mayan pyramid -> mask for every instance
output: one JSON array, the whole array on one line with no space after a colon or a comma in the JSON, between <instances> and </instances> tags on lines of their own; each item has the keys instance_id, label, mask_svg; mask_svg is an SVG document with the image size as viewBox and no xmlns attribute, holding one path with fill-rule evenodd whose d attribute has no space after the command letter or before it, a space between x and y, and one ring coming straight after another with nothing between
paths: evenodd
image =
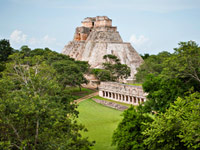
<instances>
[{"instance_id":1,"label":"mayan pyramid","mask_svg":"<svg viewBox=\"0 0 200 150\"><path fill-rule=\"evenodd\" d=\"M98 16L96 17L89 17L85 18L82 22L82 26L81 27L77 27L74 36L73 41L70 41L64 48L62 52L64 54L68 55L73 58L77 60L88 61L92 68L102 68L102 63L104 62L103 57L104 55L111 54L116 55L120 60L122 64L124 64L128 65L131 69L131 76L130 78L134 77L134 75L136 72L136 68L140 66L142 64L143 60L130 43L124 42L123 41L118 31L117 32L117 27L113 26L112 25L112 20L105 16Z\"/></svg>"}]
</instances>

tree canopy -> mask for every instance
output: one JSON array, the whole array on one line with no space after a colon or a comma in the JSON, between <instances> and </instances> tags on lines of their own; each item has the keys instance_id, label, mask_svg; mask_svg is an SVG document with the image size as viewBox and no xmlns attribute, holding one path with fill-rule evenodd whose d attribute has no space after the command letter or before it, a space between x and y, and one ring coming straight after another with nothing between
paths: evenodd
<instances>
[{"instance_id":1,"label":"tree canopy","mask_svg":"<svg viewBox=\"0 0 200 150\"><path fill-rule=\"evenodd\" d=\"M168 52L164 51L159 53L157 54L159 55L149 55L145 60L144 58L144 63L138 68L137 69L136 80L138 82L142 82L140 83L144 82L145 78L150 74L152 74L156 76L160 74L162 71L164 67L163 64L164 61L172 55Z\"/></svg>"},{"instance_id":2,"label":"tree canopy","mask_svg":"<svg viewBox=\"0 0 200 150\"><path fill-rule=\"evenodd\" d=\"M142 133L147 137L144 141L145 144L148 145L148 149L153 150L157 149L164 150L168 149L183 150L194 150L200 148L200 130L199 126L200 120L200 94L198 93L194 93L187 96L184 98L179 98L167 109L165 113L162 113L157 116L153 122L154 123L149 123L147 129Z\"/></svg>"},{"instance_id":3,"label":"tree canopy","mask_svg":"<svg viewBox=\"0 0 200 150\"><path fill-rule=\"evenodd\" d=\"M157 55L152 55L145 59L144 65L141 65L136 76L138 81L141 81L144 91L148 93L147 100L146 102L134 111L130 108L124 113L124 117L113 135L113 143L116 144L118 149L122 149L165 150L196 150L200 149L200 125L199 127L200 119L200 85L199 80L200 76L200 47L193 41L186 42L180 42L179 47L174 49L174 53L162 52ZM144 118L144 115L150 117L152 120L148 122L148 118Z\"/></svg>"},{"instance_id":4,"label":"tree canopy","mask_svg":"<svg viewBox=\"0 0 200 150\"><path fill-rule=\"evenodd\" d=\"M3 40L0 40L0 62L4 62L8 60L9 55L10 55L15 51L13 49L10 45L9 41L5 39L1 39Z\"/></svg>"},{"instance_id":5,"label":"tree canopy","mask_svg":"<svg viewBox=\"0 0 200 150\"><path fill-rule=\"evenodd\" d=\"M132 105L128 110L124 111L123 115L123 119L119 124L117 128L114 132L113 137L113 145L117 145L117 149L120 150L133 150L135 149L140 150L144 150L147 148L144 144L143 139L144 141L144 135L143 137L142 133L146 128L146 124L144 123L150 122L154 121L153 120L149 114L146 114L142 112L140 108L136 110Z\"/></svg>"},{"instance_id":6,"label":"tree canopy","mask_svg":"<svg viewBox=\"0 0 200 150\"><path fill-rule=\"evenodd\" d=\"M101 81L119 81L120 79L122 80L128 78L130 75L130 66L129 68L126 64L122 64L121 65L119 57L118 59L117 56L109 54L108 55L104 55L103 59L105 60L105 63L103 63L103 69L93 69L92 72L97 78L98 79Z\"/></svg>"},{"instance_id":7,"label":"tree canopy","mask_svg":"<svg viewBox=\"0 0 200 150\"><path fill-rule=\"evenodd\" d=\"M9 41L5 39L1 39L3 40L0 40L0 74L5 68L5 64L8 60L9 55L11 55L14 51L14 50L10 45ZM1 73L0 76L1 78Z\"/></svg>"},{"instance_id":8,"label":"tree canopy","mask_svg":"<svg viewBox=\"0 0 200 150\"><path fill-rule=\"evenodd\" d=\"M68 92L66 85L71 86L69 82L63 83L61 80L60 76L66 72L66 66L74 65L76 69L69 70L69 74L78 70L81 74L81 70L88 65L83 62L76 62L75 60L63 55L53 52L47 48L45 49L38 49L32 50L26 46L23 46L20 50L9 56L10 61L6 63L6 68L2 73L2 77L0 80L0 133L0 149L7 149L13 150L18 149L29 150L34 149L43 150L66 149L71 150L84 149L89 149L94 143L89 142L87 138L82 138L80 131L84 131L86 130L84 126L77 124L75 119L79 113L75 110L77 106L73 103L73 98ZM79 79L73 81L79 84ZM64 64L64 60L69 62L68 64ZM55 64L59 64L58 69ZM61 68L61 72L57 71Z\"/></svg>"},{"instance_id":9,"label":"tree canopy","mask_svg":"<svg viewBox=\"0 0 200 150\"><path fill-rule=\"evenodd\" d=\"M164 112L170 105L172 103L180 96L184 96L187 91L192 88L196 91L200 91L200 85L199 81L200 73L199 68L200 70L200 47L196 43L192 41L186 42L180 42L179 47L174 49L175 51L172 55L165 52L159 54L155 57L162 61L155 61L155 59L152 60L153 63L148 63L151 59L152 56L148 57L145 62L140 68L136 76L136 77L140 76L144 77L143 87L144 91L148 93L148 100L145 104L144 108L149 112L154 111L158 112L159 111ZM143 67L146 65L150 65L150 67ZM154 67L159 70L153 69L149 69Z\"/></svg>"}]
</instances>

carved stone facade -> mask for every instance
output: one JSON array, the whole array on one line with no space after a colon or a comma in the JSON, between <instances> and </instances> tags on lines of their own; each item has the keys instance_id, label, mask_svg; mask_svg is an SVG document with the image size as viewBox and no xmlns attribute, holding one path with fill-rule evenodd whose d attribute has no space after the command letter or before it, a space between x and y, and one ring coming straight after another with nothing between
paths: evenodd
<instances>
[{"instance_id":1,"label":"carved stone facade","mask_svg":"<svg viewBox=\"0 0 200 150\"><path fill-rule=\"evenodd\" d=\"M81 27L77 27L74 36L73 41L70 41L64 48L62 52L64 54L68 55L73 58L77 60L86 61L90 64L92 68L102 68L102 64L104 61L103 56L108 54L112 54L117 56L120 60L122 64L124 64L128 65L131 69L131 79L133 78L135 73L136 73L136 68L140 66L143 62L143 60L130 43L123 42L123 41L118 31L117 32L117 27L112 26L112 20L105 16L99 16L95 17L89 17L85 18L82 22L82 26Z\"/></svg>"},{"instance_id":2,"label":"carved stone facade","mask_svg":"<svg viewBox=\"0 0 200 150\"><path fill-rule=\"evenodd\" d=\"M144 93L144 92L141 86L135 86L124 84L119 83L115 82L101 82L100 86L99 87L99 96L110 99L112 100L121 102L134 105L139 105L141 103L145 102L146 100L147 93Z\"/></svg>"}]
</instances>

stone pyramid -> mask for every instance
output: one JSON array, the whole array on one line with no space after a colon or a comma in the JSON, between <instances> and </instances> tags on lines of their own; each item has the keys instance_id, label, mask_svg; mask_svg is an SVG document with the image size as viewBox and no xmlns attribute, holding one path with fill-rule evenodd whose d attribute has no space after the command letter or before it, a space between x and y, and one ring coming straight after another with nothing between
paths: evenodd
<instances>
[{"instance_id":1,"label":"stone pyramid","mask_svg":"<svg viewBox=\"0 0 200 150\"><path fill-rule=\"evenodd\" d=\"M140 66L143 62L143 60L130 43L124 42L123 41L118 31L117 32L117 27L113 26L112 25L112 20L105 16L98 16L96 17L89 17L85 18L82 22L82 26L81 27L77 27L75 32L73 41L70 41L64 48L62 52L64 54L68 55L73 58L77 60L88 61L92 68L102 68L102 63L104 62L103 57L104 55L111 54L116 55L120 60L122 64L124 64L128 65L131 69L131 77L129 78L133 78L135 73L136 73L136 68Z\"/></svg>"}]
</instances>

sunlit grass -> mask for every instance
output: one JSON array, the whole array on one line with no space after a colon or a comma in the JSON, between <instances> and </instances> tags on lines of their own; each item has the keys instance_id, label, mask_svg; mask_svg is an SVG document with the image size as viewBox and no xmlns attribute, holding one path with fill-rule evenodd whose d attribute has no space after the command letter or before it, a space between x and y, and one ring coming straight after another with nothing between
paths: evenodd
<instances>
[{"instance_id":1,"label":"sunlit grass","mask_svg":"<svg viewBox=\"0 0 200 150\"><path fill-rule=\"evenodd\" d=\"M79 115L78 122L85 125L85 126L88 130L88 132L84 132L81 134L85 137L89 137L89 140L92 141L96 141L96 143L94 147L94 150L115 150L116 148L115 146L111 146L113 132L117 127L117 126L122 118L121 114L124 112L107 107L97 103L90 99L89 99L79 103L78 111L80 112Z\"/></svg>"},{"instance_id":2,"label":"sunlit grass","mask_svg":"<svg viewBox=\"0 0 200 150\"><path fill-rule=\"evenodd\" d=\"M129 85L138 86L142 86L142 83L126 83Z\"/></svg>"}]
</instances>

